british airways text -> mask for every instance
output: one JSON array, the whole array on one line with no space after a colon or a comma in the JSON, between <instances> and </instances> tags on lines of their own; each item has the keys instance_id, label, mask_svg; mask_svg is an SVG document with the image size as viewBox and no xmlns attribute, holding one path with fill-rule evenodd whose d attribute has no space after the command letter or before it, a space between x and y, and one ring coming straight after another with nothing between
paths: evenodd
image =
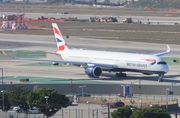
<instances>
[{"instance_id":1,"label":"british airways text","mask_svg":"<svg viewBox=\"0 0 180 118\"><path fill-rule=\"evenodd\" d=\"M127 66L136 67L138 67L147 68L147 64L143 64L133 63L126 63Z\"/></svg>"}]
</instances>

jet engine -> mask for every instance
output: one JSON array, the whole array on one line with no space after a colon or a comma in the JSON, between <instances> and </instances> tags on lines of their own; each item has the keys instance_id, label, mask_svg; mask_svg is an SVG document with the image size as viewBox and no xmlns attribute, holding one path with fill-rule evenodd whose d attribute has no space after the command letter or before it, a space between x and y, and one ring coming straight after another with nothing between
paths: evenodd
<instances>
[{"instance_id":1,"label":"jet engine","mask_svg":"<svg viewBox=\"0 0 180 118\"><path fill-rule=\"evenodd\" d=\"M100 67L94 66L87 66L85 69L85 73L90 77L94 78L98 78L102 73L102 69Z\"/></svg>"},{"instance_id":2,"label":"jet engine","mask_svg":"<svg viewBox=\"0 0 180 118\"><path fill-rule=\"evenodd\" d=\"M142 73L145 75L152 75L154 73Z\"/></svg>"}]
</instances>

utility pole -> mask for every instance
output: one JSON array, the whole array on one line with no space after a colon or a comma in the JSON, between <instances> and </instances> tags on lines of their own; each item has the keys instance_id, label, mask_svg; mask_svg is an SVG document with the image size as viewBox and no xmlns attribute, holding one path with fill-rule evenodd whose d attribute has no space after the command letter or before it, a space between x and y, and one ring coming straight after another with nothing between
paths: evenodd
<instances>
[{"instance_id":1,"label":"utility pole","mask_svg":"<svg viewBox=\"0 0 180 118\"><path fill-rule=\"evenodd\" d=\"M2 101L3 103L2 110L4 113L4 90L1 91L3 99Z\"/></svg>"},{"instance_id":2,"label":"utility pole","mask_svg":"<svg viewBox=\"0 0 180 118\"><path fill-rule=\"evenodd\" d=\"M141 80L139 78L139 94L140 104L140 108L142 108L142 102L141 89Z\"/></svg>"},{"instance_id":3,"label":"utility pole","mask_svg":"<svg viewBox=\"0 0 180 118\"><path fill-rule=\"evenodd\" d=\"M45 96L46 102L46 118L48 118L48 111L47 113L48 107L48 100L49 96Z\"/></svg>"},{"instance_id":4,"label":"utility pole","mask_svg":"<svg viewBox=\"0 0 180 118\"><path fill-rule=\"evenodd\" d=\"M166 91L166 110L168 113L168 99L169 101L168 97L169 93L169 88L167 88Z\"/></svg>"},{"instance_id":5,"label":"utility pole","mask_svg":"<svg viewBox=\"0 0 180 118\"><path fill-rule=\"evenodd\" d=\"M2 71L2 86L3 84L3 68L0 68Z\"/></svg>"},{"instance_id":6,"label":"utility pole","mask_svg":"<svg viewBox=\"0 0 180 118\"><path fill-rule=\"evenodd\" d=\"M110 113L109 102L108 103L108 118L110 118Z\"/></svg>"},{"instance_id":7,"label":"utility pole","mask_svg":"<svg viewBox=\"0 0 180 118\"><path fill-rule=\"evenodd\" d=\"M130 100L131 104L132 106L132 81L131 84L130 88L130 92L131 102Z\"/></svg>"}]
</instances>

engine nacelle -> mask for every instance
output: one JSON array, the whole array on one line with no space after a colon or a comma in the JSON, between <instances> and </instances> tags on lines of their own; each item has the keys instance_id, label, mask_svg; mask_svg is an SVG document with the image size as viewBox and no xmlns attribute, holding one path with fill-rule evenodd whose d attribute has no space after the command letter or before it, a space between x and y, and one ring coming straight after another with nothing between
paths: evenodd
<instances>
[{"instance_id":1,"label":"engine nacelle","mask_svg":"<svg viewBox=\"0 0 180 118\"><path fill-rule=\"evenodd\" d=\"M85 68L85 72L89 77L98 78L102 73L102 69L100 67L94 66L88 66Z\"/></svg>"},{"instance_id":2,"label":"engine nacelle","mask_svg":"<svg viewBox=\"0 0 180 118\"><path fill-rule=\"evenodd\" d=\"M152 75L154 73L142 73L145 75Z\"/></svg>"}]
</instances>

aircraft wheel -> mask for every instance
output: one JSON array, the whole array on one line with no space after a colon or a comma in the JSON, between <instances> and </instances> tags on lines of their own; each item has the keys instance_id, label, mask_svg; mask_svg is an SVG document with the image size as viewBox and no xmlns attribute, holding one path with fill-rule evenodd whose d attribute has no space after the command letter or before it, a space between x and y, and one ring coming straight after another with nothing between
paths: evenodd
<instances>
[{"instance_id":1,"label":"aircraft wheel","mask_svg":"<svg viewBox=\"0 0 180 118\"><path fill-rule=\"evenodd\" d=\"M116 73L116 77L119 77L119 73Z\"/></svg>"},{"instance_id":2,"label":"aircraft wheel","mask_svg":"<svg viewBox=\"0 0 180 118\"><path fill-rule=\"evenodd\" d=\"M126 77L127 76L126 73L122 73L122 77Z\"/></svg>"}]
</instances>

